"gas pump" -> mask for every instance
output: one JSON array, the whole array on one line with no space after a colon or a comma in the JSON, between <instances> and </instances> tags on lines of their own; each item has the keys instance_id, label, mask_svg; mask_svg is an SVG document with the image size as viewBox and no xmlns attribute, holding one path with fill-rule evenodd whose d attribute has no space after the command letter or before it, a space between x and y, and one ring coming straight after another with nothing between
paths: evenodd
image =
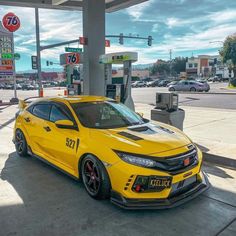
<instances>
[{"instance_id":1,"label":"gas pump","mask_svg":"<svg viewBox=\"0 0 236 236\"><path fill-rule=\"evenodd\" d=\"M82 58L83 60L82 54L78 53L66 53L60 55L60 64L64 66L65 76L66 74L67 88L67 94L72 96L75 95L80 95L82 92L82 87L81 72L79 69L82 65Z\"/></svg>"},{"instance_id":2,"label":"gas pump","mask_svg":"<svg viewBox=\"0 0 236 236\"><path fill-rule=\"evenodd\" d=\"M77 67L73 65L65 65L66 74L67 88L68 95L80 95L82 91L81 86L81 81L80 74L77 69Z\"/></svg>"},{"instance_id":3,"label":"gas pump","mask_svg":"<svg viewBox=\"0 0 236 236\"><path fill-rule=\"evenodd\" d=\"M123 103L131 109L134 110L134 103L131 94L131 81L132 63L137 61L138 57L138 56L137 52L119 52L117 53L113 53L101 55L99 59L99 62L105 66L105 76L106 96L116 100ZM123 64L123 82L122 84L112 83L112 64Z\"/></svg>"}]
</instances>

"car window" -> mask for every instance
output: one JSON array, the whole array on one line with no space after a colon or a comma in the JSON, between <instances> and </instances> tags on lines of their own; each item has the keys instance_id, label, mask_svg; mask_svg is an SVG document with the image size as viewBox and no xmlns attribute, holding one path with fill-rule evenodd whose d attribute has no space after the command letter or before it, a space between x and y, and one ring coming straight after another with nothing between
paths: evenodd
<instances>
[{"instance_id":1,"label":"car window","mask_svg":"<svg viewBox=\"0 0 236 236\"><path fill-rule=\"evenodd\" d=\"M32 111L33 115L34 115L42 119L49 120L49 116L51 108L51 105L49 104L37 104L35 105L34 106Z\"/></svg>"},{"instance_id":2,"label":"car window","mask_svg":"<svg viewBox=\"0 0 236 236\"><path fill-rule=\"evenodd\" d=\"M184 82L184 85L188 85L188 82Z\"/></svg>"},{"instance_id":3,"label":"car window","mask_svg":"<svg viewBox=\"0 0 236 236\"><path fill-rule=\"evenodd\" d=\"M133 125L144 124L143 119L134 112L122 104L114 102L108 101L103 102L81 102L73 104L72 105L73 108L83 126L90 128L104 129L111 128L124 127Z\"/></svg>"},{"instance_id":4,"label":"car window","mask_svg":"<svg viewBox=\"0 0 236 236\"><path fill-rule=\"evenodd\" d=\"M50 117L50 121L54 122L60 120L71 120L70 118L62 108L58 106L53 105L51 110Z\"/></svg>"}]
</instances>

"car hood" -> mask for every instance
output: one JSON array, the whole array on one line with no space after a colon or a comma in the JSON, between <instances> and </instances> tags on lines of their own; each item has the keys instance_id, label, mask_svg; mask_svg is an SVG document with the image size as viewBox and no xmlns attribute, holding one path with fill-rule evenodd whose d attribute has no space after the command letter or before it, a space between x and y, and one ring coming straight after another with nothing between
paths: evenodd
<instances>
[{"instance_id":1,"label":"car hood","mask_svg":"<svg viewBox=\"0 0 236 236\"><path fill-rule=\"evenodd\" d=\"M167 152L171 155L171 150L175 150L180 148L185 147L191 143L191 141L184 133L177 129L171 126L161 123L157 122L153 123L150 122L145 124L141 125L127 127L114 129L90 129L91 138L102 144L100 145L105 145L114 150L120 151L140 154L145 155L154 155Z\"/></svg>"}]
</instances>

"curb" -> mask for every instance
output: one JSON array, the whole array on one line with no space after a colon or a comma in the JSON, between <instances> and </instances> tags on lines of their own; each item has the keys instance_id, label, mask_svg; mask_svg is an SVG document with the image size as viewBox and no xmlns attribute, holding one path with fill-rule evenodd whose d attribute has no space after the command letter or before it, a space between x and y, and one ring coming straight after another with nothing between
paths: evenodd
<instances>
[{"instance_id":1,"label":"curb","mask_svg":"<svg viewBox=\"0 0 236 236\"><path fill-rule=\"evenodd\" d=\"M189 94L194 95L194 94L209 95L236 95L236 92L205 92L207 93L203 92L176 92L175 90L175 93L180 94Z\"/></svg>"},{"instance_id":2,"label":"curb","mask_svg":"<svg viewBox=\"0 0 236 236\"><path fill-rule=\"evenodd\" d=\"M220 156L214 154L203 152L202 151L203 155L203 159L206 163L207 162L219 165L225 167L236 169L236 161L235 159L231 159L226 157Z\"/></svg>"}]
</instances>

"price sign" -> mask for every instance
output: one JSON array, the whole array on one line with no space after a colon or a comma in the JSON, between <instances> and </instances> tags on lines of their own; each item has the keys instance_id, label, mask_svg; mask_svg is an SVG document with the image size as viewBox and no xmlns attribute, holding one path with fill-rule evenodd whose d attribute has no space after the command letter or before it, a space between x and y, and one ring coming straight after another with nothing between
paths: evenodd
<instances>
[{"instance_id":1,"label":"price sign","mask_svg":"<svg viewBox=\"0 0 236 236\"><path fill-rule=\"evenodd\" d=\"M67 53L66 56L66 64L78 64L80 60L80 58L79 53Z\"/></svg>"},{"instance_id":2,"label":"price sign","mask_svg":"<svg viewBox=\"0 0 236 236\"><path fill-rule=\"evenodd\" d=\"M2 21L3 25L8 31L13 32L14 32L20 28L20 21L18 17L13 13L9 12L11 13L7 13L3 18Z\"/></svg>"},{"instance_id":3,"label":"price sign","mask_svg":"<svg viewBox=\"0 0 236 236\"><path fill-rule=\"evenodd\" d=\"M13 60L2 60L2 66L6 66L14 64L12 62L12 61Z\"/></svg>"}]
</instances>

